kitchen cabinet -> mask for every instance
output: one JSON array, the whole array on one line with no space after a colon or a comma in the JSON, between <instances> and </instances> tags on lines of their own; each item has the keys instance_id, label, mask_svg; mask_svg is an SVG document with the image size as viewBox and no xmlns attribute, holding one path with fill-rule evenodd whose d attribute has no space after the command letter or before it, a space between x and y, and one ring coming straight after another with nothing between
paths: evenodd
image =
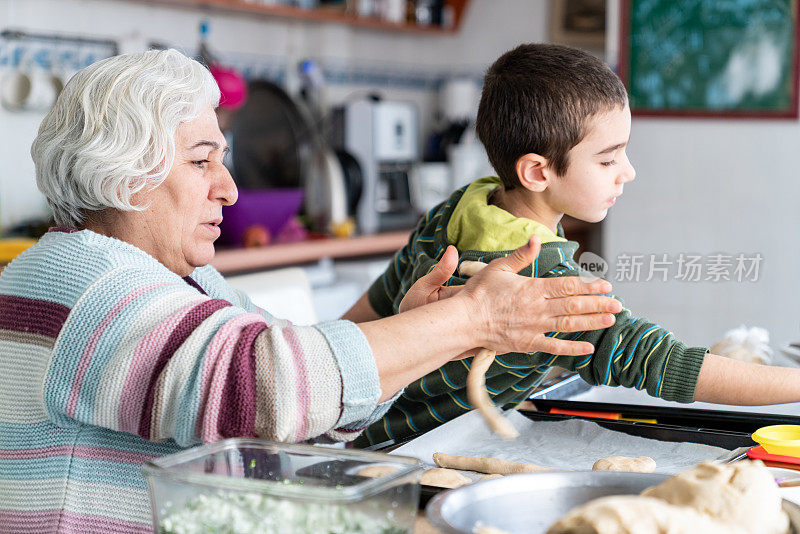
<instances>
[{"instance_id":1,"label":"kitchen cabinet","mask_svg":"<svg viewBox=\"0 0 800 534\"><path fill-rule=\"evenodd\" d=\"M452 10L452 26L447 28L433 25L427 26L404 22L398 23L388 21L373 17L362 17L352 14L319 7L306 9L292 6L272 4L265 4L242 0L122 0L120 1L180 6L222 12L244 13L264 17L273 17L312 22L341 24L377 30L444 35L452 34L458 31L469 0L445 0L445 8Z\"/></svg>"}]
</instances>

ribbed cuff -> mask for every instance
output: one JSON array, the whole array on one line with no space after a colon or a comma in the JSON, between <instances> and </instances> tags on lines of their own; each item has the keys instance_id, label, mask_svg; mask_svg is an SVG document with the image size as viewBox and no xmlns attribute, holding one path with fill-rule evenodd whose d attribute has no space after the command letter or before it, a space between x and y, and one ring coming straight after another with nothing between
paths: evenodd
<instances>
[{"instance_id":1,"label":"ribbed cuff","mask_svg":"<svg viewBox=\"0 0 800 534\"><path fill-rule=\"evenodd\" d=\"M662 399L667 400L688 403L694 401L694 394L701 366L708 349L703 347L686 347L683 343L677 342L668 358L663 378L663 383L659 395Z\"/></svg>"},{"instance_id":2,"label":"ribbed cuff","mask_svg":"<svg viewBox=\"0 0 800 534\"><path fill-rule=\"evenodd\" d=\"M374 357L366 338L360 328L350 321L336 320L315 325L327 340L339 367L342 383L342 413L335 427L344 427L356 422L365 421L371 418L381 394L380 382Z\"/></svg>"},{"instance_id":3,"label":"ribbed cuff","mask_svg":"<svg viewBox=\"0 0 800 534\"><path fill-rule=\"evenodd\" d=\"M366 419L362 420L356 421L348 425L344 425L337 428L339 429L349 431L361 431L381 419L401 394L403 393L404 389L397 393L391 398L377 405L371 414Z\"/></svg>"}]
</instances>

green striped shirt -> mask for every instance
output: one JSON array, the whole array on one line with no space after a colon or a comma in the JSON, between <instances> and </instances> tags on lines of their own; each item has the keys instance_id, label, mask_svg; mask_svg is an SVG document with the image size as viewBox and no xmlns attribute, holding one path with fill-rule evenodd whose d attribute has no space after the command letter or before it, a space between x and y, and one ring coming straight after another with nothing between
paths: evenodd
<instances>
[{"instance_id":1,"label":"green striped shirt","mask_svg":"<svg viewBox=\"0 0 800 534\"><path fill-rule=\"evenodd\" d=\"M635 317L624 307L616 316L616 324L606 329L573 333L550 332L546 335L564 339L588 341L595 346L595 353L588 356L562 356L545 353L511 353L499 355L486 374L486 387L495 405L511 407L526 399L553 366L575 370L588 384L633 387L646 390L650 395L680 402L692 402L698 374L707 349L702 347L690 348L674 338L672 333L645 319ZM400 440L414 433L427 431L470 410L466 394L466 379L472 359L450 362L409 385L382 419L372 424L355 442L358 447L390 440ZM369 301L374 310L383 317L395 314L402 299L410 286L434 267L448 246L447 225L467 186L458 190L419 221L406 246L397 252L385 272L373 283L368 292ZM539 256L533 264L520 271L521 275L541 277L578 276L581 270L573 257L578 247L574 241L551 241L543 244ZM459 249L459 262L467 260L486 262L509 255L512 251L491 252ZM467 280L455 275L446 285L463 284ZM500 232L499 228L485 228L487 232ZM559 226L557 234L563 238L563 229Z\"/></svg>"}]
</instances>

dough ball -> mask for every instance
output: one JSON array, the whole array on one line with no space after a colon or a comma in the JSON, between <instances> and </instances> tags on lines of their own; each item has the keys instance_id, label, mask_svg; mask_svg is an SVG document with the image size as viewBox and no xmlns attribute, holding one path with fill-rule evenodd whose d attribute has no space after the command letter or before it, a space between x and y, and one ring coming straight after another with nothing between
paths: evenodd
<instances>
[{"instance_id":1,"label":"dough ball","mask_svg":"<svg viewBox=\"0 0 800 534\"><path fill-rule=\"evenodd\" d=\"M630 457L620 456L609 456L611 457L602 458L595 462L592 468L595 471L613 471L628 472L651 473L655 471L656 463L652 458L645 456Z\"/></svg>"},{"instance_id":2,"label":"dough ball","mask_svg":"<svg viewBox=\"0 0 800 534\"><path fill-rule=\"evenodd\" d=\"M489 474L484 476L479 479L479 481L489 480L497 478L501 478L504 476L503 475L495 473L491 474Z\"/></svg>"},{"instance_id":3,"label":"dough ball","mask_svg":"<svg viewBox=\"0 0 800 534\"><path fill-rule=\"evenodd\" d=\"M452 469L442 468L433 468L423 472L421 479L421 484L431 486L446 488L457 488L472 483L471 479Z\"/></svg>"},{"instance_id":4,"label":"dough ball","mask_svg":"<svg viewBox=\"0 0 800 534\"><path fill-rule=\"evenodd\" d=\"M399 468L395 466L391 466L373 465L374 466L369 466L359 470L357 474L364 477L378 478L395 472L399 470Z\"/></svg>"},{"instance_id":5,"label":"dough ball","mask_svg":"<svg viewBox=\"0 0 800 534\"><path fill-rule=\"evenodd\" d=\"M731 528L699 514L692 509L675 506L655 498L628 495L604 497L592 501L571 511L547 530L547 534L695 534L699 532L703 534L745 534L740 530Z\"/></svg>"},{"instance_id":6,"label":"dough ball","mask_svg":"<svg viewBox=\"0 0 800 534\"><path fill-rule=\"evenodd\" d=\"M788 517L782 509L780 492L771 474L760 461L741 461L728 464L719 464L706 462L674 476L657 486L645 490L642 495L657 498L674 505L690 507L700 513L726 523L732 528L737 527L745 532L763 534L785 534L789 529Z\"/></svg>"}]
</instances>

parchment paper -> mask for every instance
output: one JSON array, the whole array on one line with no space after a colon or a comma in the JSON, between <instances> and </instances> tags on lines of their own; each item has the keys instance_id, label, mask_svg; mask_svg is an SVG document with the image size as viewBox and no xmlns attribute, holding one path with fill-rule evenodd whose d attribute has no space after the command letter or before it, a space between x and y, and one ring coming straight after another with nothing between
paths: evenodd
<instances>
[{"instance_id":1,"label":"parchment paper","mask_svg":"<svg viewBox=\"0 0 800 534\"><path fill-rule=\"evenodd\" d=\"M501 458L505 460L534 463L542 466L561 469L590 470L595 461L603 457L615 455L628 456L650 456L656 461L658 473L672 474L693 466L702 461L714 459L728 452L727 449L693 443L667 442L630 435L606 429L592 422L574 419L563 421L533 421L515 411L505 413L521 434L516 440L506 441L492 434L476 411L471 411L394 450L392 454L416 457L433 466L432 455L435 451L457 455Z\"/></svg>"}]
</instances>

